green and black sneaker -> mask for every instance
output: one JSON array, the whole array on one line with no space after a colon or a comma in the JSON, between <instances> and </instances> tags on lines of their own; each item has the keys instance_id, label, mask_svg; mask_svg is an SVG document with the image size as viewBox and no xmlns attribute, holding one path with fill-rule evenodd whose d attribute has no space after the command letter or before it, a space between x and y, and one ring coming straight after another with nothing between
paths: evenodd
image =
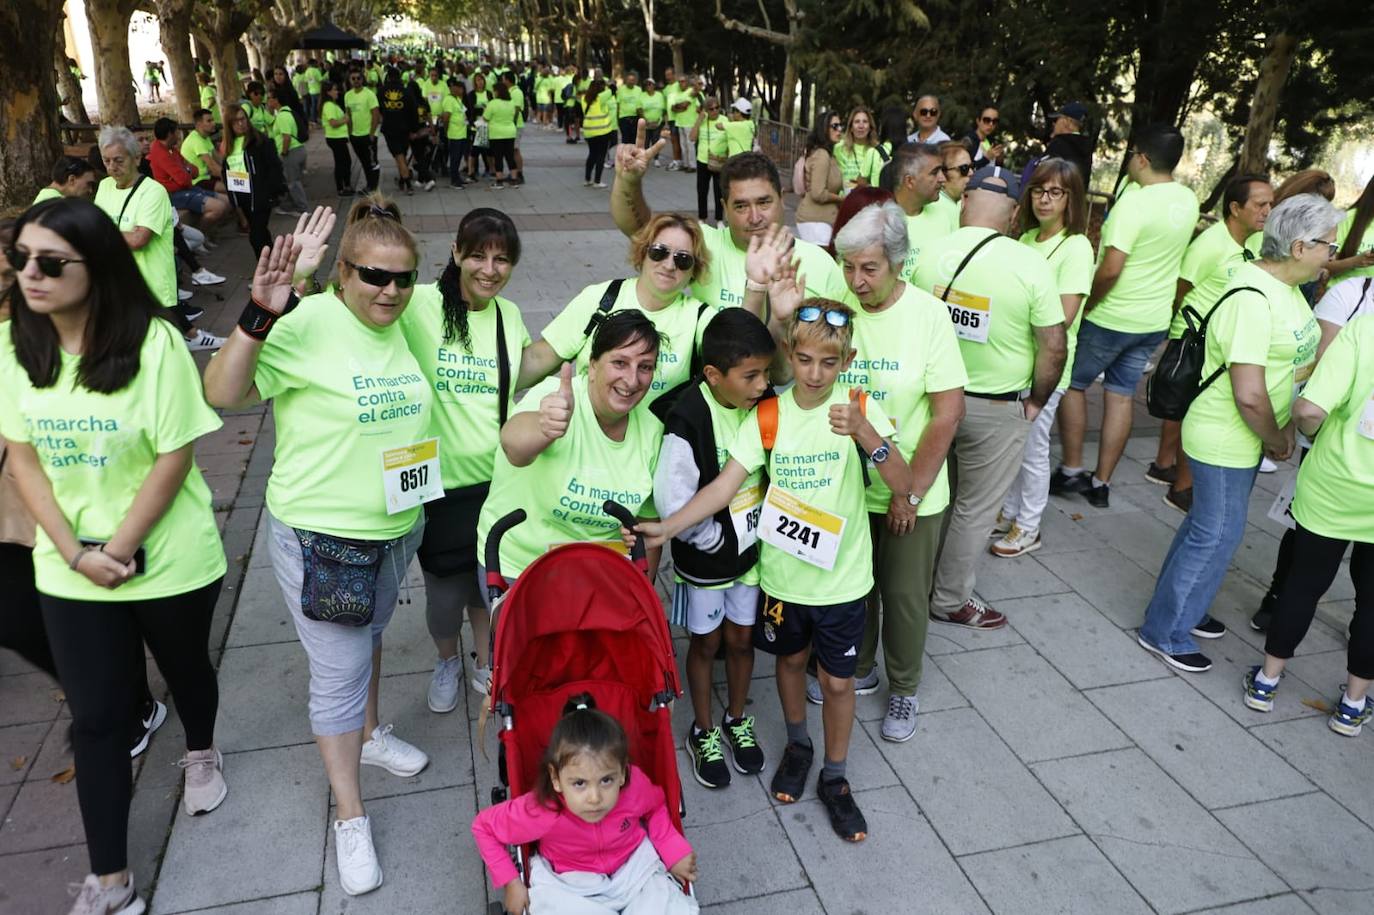
<instances>
[{"instance_id":1,"label":"green and black sneaker","mask_svg":"<svg viewBox=\"0 0 1374 915\"><path fill-rule=\"evenodd\" d=\"M765 756L758 744L755 732L753 716L744 717L731 722L726 715L722 717L721 727L729 744L735 769L742 774L751 775L763 771L765 764Z\"/></svg>"},{"instance_id":2,"label":"green and black sneaker","mask_svg":"<svg viewBox=\"0 0 1374 915\"><path fill-rule=\"evenodd\" d=\"M690 727L685 744L693 763L693 775L700 784L711 789L723 788L729 785L731 780L731 773L725 758L724 740L721 728L717 727L705 731L699 730L694 724Z\"/></svg>"}]
</instances>

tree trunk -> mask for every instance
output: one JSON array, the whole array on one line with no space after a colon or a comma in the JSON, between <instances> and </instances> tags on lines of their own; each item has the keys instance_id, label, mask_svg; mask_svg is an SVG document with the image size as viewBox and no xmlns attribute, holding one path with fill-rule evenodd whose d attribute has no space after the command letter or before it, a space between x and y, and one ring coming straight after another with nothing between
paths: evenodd
<instances>
[{"instance_id":1,"label":"tree trunk","mask_svg":"<svg viewBox=\"0 0 1374 915\"><path fill-rule=\"evenodd\" d=\"M239 103L241 96L241 86L237 75L238 65L236 50L238 40L231 38L226 41L211 41L213 74L221 117L221 123L227 127L230 123L229 108Z\"/></svg>"},{"instance_id":2,"label":"tree trunk","mask_svg":"<svg viewBox=\"0 0 1374 915\"><path fill-rule=\"evenodd\" d=\"M685 62L684 47L685 43L685 39L676 39L670 43L674 72L680 75L687 72Z\"/></svg>"},{"instance_id":3,"label":"tree trunk","mask_svg":"<svg viewBox=\"0 0 1374 915\"><path fill-rule=\"evenodd\" d=\"M85 106L80 82L71 71L63 42L56 39L53 44L53 65L55 73L57 90L64 114L69 122L81 124L91 124L90 118Z\"/></svg>"},{"instance_id":4,"label":"tree trunk","mask_svg":"<svg viewBox=\"0 0 1374 915\"><path fill-rule=\"evenodd\" d=\"M210 67L213 59L213 55L208 45L200 35L194 35L195 55L195 59L198 66L203 67Z\"/></svg>"},{"instance_id":5,"label":"tree trunk","mask_svg":"<svg viewBox=\"0 0 1374 915\"><path fill-rule=\"evenodd\" d=\"M247 52L249 71L256 69L263 73L265 79L267 75L262 65L262 58L257 45L252 38L244 36L242 40Z\"/></svg>"},{"instance_id":6,"label":"tree trunk","mask_svg":"<svg viewBox=\"0 0 1374 915\"><path fill-rule=\"evenodd\" d=\"M178 120L183 123L191 123L193 119L192 113L199 107L198 91L190 40L191 4L186 0L158 0L156 8L159 21L159 34L161 47L171 69L171 77L175 90Z\"/></svg>"},{"instance_id":7,"label":"tree trunk","mask_svg":"<svg viewBox=\"0 0 1374 915\"><path fill-rule=\"evenodd\" d=\"M625 58L624 39L617 34L611 34L608 39L610 44L610 61L611 79L614 80L623 77L625 70Z\"/></svg>"},{"instance_id":8,"label":"tree trunk","mask_svg":"<svg viewBox=\"0 0 1374 915\"><path fill-rule=\"evenodd\" d=\"M796 124L795 97L797 78L797 71L792 47L787 47L786 56L781 88L778 117L779 121L785 124Z\"/></svg>"},{"instance_id":9,"label":"tree trunk","mask_svg":"<svg viewBox=\"0 0 1374 915\"><path fill-rule=\"evenodd\" d=\"M1269 166L1269 146L1276 120L1279 101L1296 52L1298 42L1295 36L1281 32L1269 35L1265 55L1261 62L1250 108L1244 143L1240 156L1238 170L1239 174L1266 174Z\"/></svg>"},{"instance_id":10,"label":"tree trunk","mask_svg":"<svg viewBox=\"0 0 1374 915\"><path fill-rule=\"evenodd\" d=\"M130 66L128 32L132 9L124 0L87 0L86 8L95 67L98 118L102 124L121 124L132 127L138 126L141 120L138 108L134 77Z\"/></svg>"},{"instance_id":11,"label":"tree trunk","mask_svg":"<svg viewBox=\"0 0 1374 915\"><path fill-rule=\"evenodd\" d=\"M27 208L37 189L48 183L49 172L62 147L57 128L58 97L52 74L63 9L62 0L8 0L0 6L0 47L6 48L5 66L0 68L0 213L14 213Z\"/></svg>"}]
</instances>

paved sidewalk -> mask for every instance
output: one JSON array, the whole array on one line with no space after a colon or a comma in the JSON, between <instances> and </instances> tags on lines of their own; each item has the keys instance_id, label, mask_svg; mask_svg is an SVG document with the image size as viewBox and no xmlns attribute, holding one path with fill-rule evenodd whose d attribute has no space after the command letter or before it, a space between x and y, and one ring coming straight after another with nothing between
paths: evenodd
<instances>
[{"instance_id":1,"label":"paved sidewalk","mask_svg":"<svg viewBox=\"0 0 1374 915\"><path fill-rule=\"evenodd\" d=\"M1344 632L1354 598L1348 576L1337 577L1316 624L1290 668L1275 712L1263 716L1242 706L1239 679L1264 643L1246 624L1272 569L1281 531L1264 513L1292 468L1259 478L1244 542L1212 612L1232 633L1207 647L1217 669L1203 675L1179 676L1134 645L1134 632L1180 515L1160 503L1163 490L1142 480L1155 441L1148 435L1131 440L1107 511L1077 499L1052 498L1043 525L1044 549L1017 560L984 559L977 592L1011 617L1007 630L985 634L932 625L917 737L898 746L879 739L884 693L860 699L849 773L872 834L858 847L837 840L812 793L791 808L770 801L764 779L738 777L728 790L710 793L693 782L682 752L688 835L700 856L699 896L707 912L757 915L866 912L995 913L1374 912L1365 852L1374 842L1374 799L1367 790L1370 736L1348 741L1329 732L1319 706L1334 699L1344 675ZM174 713L139 764L131 827L132 866L156 913L221 912L237 915L314 915L318 913L480 913L493 895L467 827L496 784L494 727L478 741L476 696L449 716L429 713L424 698L435 655L424 624L422 585L415 569L386 641L381 717L432 756L431 768L409 780L368 769L362 781L387 882L376 892L352 899L339 891L332 847L330 795L305 715L307 668L260 542L262 494L271 461L272 415L260 409L226 417L224 430L198 443L197 456L213 488L231 570L212 635L222 696L218 732L231 794L219 811L193 820L179 812L181 733ZM519 221L524 251L508 296L521 304L533 334L584 284L627 272L625 244L606 214L607 191L581 188L581 147L564 146L560 135L529 129L523 141L531 183L520 189L421 192L398 202L425 244L424 278L441 268L459 217L474 205L500 206ZM66 882L81 880L87 865L73 784L51 779L67 767L64 706L55 684L0 650L0 913L64 913ZM227 333L240 310L249 268L245 243L230 232L206 265L231 278L207 309L206 327ZM784 739L769 657L760 654L751 706L773 769ZM695 209L694 177L656 172L647 180L653 206ZM319 200L329 188L328 154L317 134L311 143L310 191ZM675 706L677 732L686 731L690 703Z\"/></svg>"}]
</instances>

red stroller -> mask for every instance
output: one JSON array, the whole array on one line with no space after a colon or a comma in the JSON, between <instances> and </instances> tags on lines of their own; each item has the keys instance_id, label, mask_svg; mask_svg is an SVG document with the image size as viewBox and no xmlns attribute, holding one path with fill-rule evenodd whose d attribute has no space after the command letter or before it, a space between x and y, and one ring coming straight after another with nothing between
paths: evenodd
<instances>
[{"instance_id":1,"label":"red stroller","mask_svg":"<svg viewBox=\"0 0 1374 915\"><path fill-rule=\"evenodd\" d=\"M593 543L568 544L551 550L527 567L510 590L499 570L499 543L505 532L525 519L525 512L517 510L494 524L486 543L487 586L492 599L494 617L489 710L501 723L498 764L501 784L492 788L493 804L531 790L549 736L568 697L581 692L592 693L598 708L616 718L627 732L631 760L663 790L674 825L681 832L682 798L672 730L670 703L681 694L673 646L659 598L648 578L643 540L636 540L630 563L614 551ZM604 509L630 529L636 520L623 506L607 501ZM516 863L527 882L530 848L514 849ZM504 909L498 900L489 910L497 915Z\"/></svg>"}]
</instances>

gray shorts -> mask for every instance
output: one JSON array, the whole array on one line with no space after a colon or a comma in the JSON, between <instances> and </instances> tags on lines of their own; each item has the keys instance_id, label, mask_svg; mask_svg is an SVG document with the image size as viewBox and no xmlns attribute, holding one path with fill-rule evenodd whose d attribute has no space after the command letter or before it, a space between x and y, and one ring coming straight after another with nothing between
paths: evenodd
<instances>
[{"instance_id":1,"label":"gray shorts","mask_svg":"<svg viewBox=\"0 0 1374 915\"><path fill-rule=\"evenodd\" d=\"M423 536L424 515L382 563L377 579L374 617L369 626L356 627L307 619L300 609L304 570L300 544L293 529L268 513L269 556L291 618L310 663L309 709L312 731L316 736L333 736L360 730L364 724L367 693L372 671L372 652L382 641L382 634L395 610L401 583Z\"/></svg>"}]
</instances>

